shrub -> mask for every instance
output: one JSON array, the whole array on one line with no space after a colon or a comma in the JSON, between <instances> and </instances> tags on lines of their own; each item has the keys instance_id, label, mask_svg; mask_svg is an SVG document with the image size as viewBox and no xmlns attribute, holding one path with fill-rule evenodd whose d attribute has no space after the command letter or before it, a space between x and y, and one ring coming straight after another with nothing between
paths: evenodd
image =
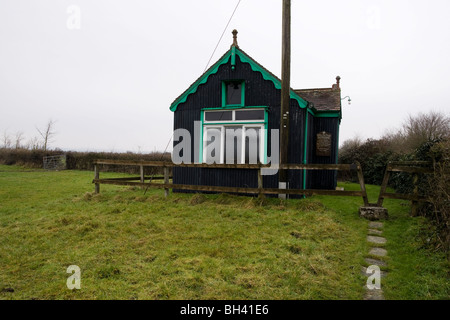
<instances>
[{"instance_id":1,"label":"shrub","mask_svg":"<svg viewBox=\"0 0 450 320\"><path fill-rule=\"evenodd\" d=\"M90 152L65 152L58 150L47 151L39 150L15 149L8 149L4 148L0 150L0 163L11 165L21 165L34 168L42 168L43 164L43 157L48 156L54 156L66 153L66 163L67 169L78 170L93 170L93 162L98 159L144 161L170 161L170 154L156 152L148 154L124 153ZM135 166L113 166L103 165L101 171L120 172L135 174L139 174L139 167ZM144 172L146 175L155 174L163 174L162 168L151 168L147 167Z\"/></svg>"}]
</instances>

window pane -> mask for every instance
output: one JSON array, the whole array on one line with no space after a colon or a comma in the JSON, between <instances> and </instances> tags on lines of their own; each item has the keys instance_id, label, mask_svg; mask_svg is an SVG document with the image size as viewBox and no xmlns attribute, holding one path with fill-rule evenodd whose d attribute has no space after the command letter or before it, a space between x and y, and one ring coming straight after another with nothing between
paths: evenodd
<instances>
[{"instance_id":1,"label":"window pane","mask_svg":"<svg viewBox=\"0 0 450 320\"><path fill-rule=\"evenodd\" d=\"M241 153L242 155L242 126L225 126L225 146L224 150L225 154L224 155L225 163L230 164L240 164L242 158Z\"/></svg>"},{"instance_id":2,"label":"window pane","mask_svg":"<svg viewBox=\"0 0 450 320\"><path fill-rule=\"evenodd\" d=\"M240 105L242 102L241 97L242 93L241 88L242 90L242 84L240 83L228 83L226 89L227 93L226 91L227 96L226 103L228 105Z\"/></svg>"},{"instance_id":3,"label":"window pane","mask_svg":"<svg viewBox=\"0 0 450 320\"><path fill-rule=\"evenodd\" d=\"M248 164L256 164L261 162L260 155L260 132L261 132L260 128L247 128L245 131L245 163Z\"/></svg>"},{"instance_id":4,"label":"window pane","mask_svg":"<svg viewBox=\"0 0 450 320\"><path fill-rule=\"evenodd\" d=\"M265 111L263 110L246 110L244 111L236 111L235 114L235 119L238 120L264 120L265 116Z\"/></svg>"},{"instance_id":5,"label":"window pane","mask_svg":"<svg viewBox=\"0 0 450 320\"><path fill-rule=\"evenodd\" d=\"M222 112L205 112L205 121L228 121L232 120L232 111L226 111Z\"/></svg>"},{"instance_id":6,"label":"window pane","mask_svg":"<svg viewBox=\"0 0 450 320\"><path fill-rule=\"evenodd\" d=\"M221 147L221 128L207 128L206 131L206 137L205 144L204 144L206 152L205 153L205 159L204 159L206 163L220 163Z\"/></svg>"}]
</instances>

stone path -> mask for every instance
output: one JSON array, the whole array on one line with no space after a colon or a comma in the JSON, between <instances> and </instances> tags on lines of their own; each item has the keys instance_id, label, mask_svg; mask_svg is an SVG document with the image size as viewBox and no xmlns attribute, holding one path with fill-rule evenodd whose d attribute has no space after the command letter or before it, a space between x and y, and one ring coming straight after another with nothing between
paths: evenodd
<instances>
[{"instance_id":1,"label":"stone path","mask_svg":"<svg viewBox=\"0 0 450 320\"><path fill-rule=\"evenodd\" d=\"M387 267L387 264L384 259L387 255L387 251L381 247L388 241L382 236L383 222L369 222L369 227L367 241L373 246L369 252L369 256L365 260L367 267L362 268L362 272L365 276L369 277L373 274L371 272L367 273L367 268L371 266ZM384 297L382 289L376 289L370 290L365 284L366 293L363 300L384 300ZM381 271L380 274L382 280L385 277L387 273L386 271Z\"/></svg>"}]
</instances>

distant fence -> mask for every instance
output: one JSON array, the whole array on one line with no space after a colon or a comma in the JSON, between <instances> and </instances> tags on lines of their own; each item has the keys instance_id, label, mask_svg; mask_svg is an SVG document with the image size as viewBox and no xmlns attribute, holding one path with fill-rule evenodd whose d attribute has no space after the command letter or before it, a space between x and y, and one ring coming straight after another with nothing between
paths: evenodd
<instances>
[{"instance_id":1,"label":"distant fence","mask_svg":"<svg viewBox=\"0 0 450 320\"><path fill-rule=\"evenodd\" d=\"M316 195L349 196L354 196L363 197L364 205L368 206L368 200L362 172L360 164L356 162L352 164L292 164L280 165L275 169L288 170L321 170L356 171L360 185L361 191L328 190L306 189L290 189L268 188L263 188L262 169L274 169L268 165L256 164L180 164L176 165L171 162L155 161L132 161L110 160L96 160L94 163L95 176L93 181L96 193L100 193L100 184L139 186L149 188L160 188L165 189L165 195L168 195L170 189L197 191L219 192L224 193L247 194L255 194L261 197L267 194L298 195L303 195L307 196ZM169 169L175 167L213 168L234 169L251 169L258 170L258 188L238 187L210 186L202 185L190 185L169 183ZM100 179L100 165L139 166L141 175L138 177ZM153 177L144 176L144 167L156 167L163 168L164 176L159 178L164 183L156 183L152 180L158 180ZM144 181L151 180L148 182Z\"/></svg>"},{"instance_id":2,"label":"distant fence","mask_svg":"<svg viewBox=\"0 0 450 320\"><path fill-rule=\"evenodd\" d=\"M66 169L66 165L67 163L65 154L62 155L50 156L43 157L43 168L47 170L62 170Z\"/></svg>"}]
</instances>

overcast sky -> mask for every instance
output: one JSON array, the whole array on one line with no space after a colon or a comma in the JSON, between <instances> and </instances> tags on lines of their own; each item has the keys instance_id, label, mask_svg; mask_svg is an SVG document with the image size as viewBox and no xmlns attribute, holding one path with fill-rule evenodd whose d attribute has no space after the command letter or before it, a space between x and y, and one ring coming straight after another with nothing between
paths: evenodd
<instances>
[{"instance_id":1,"label":"overcast sky","mask_svg":"<svg viewBox=\"0 0 450 320\"><path fill-rule=\"evenodd\" d=\"M28 139L38 135L36 126L42 128L50 118L56 121L57 134L51 146L66 150L147 152L164 150L172 134L173 114L169 110L170 103L201 75L238 0L175 0L169 1L135 0L0 0L0 134L6 133L12 136L21 130ZM450 113L450 0L420 0L334 0L308 1L292 0L292 54L291 87L297 89L331 87L337 75L341 76L342 96L351 96L352 104L343 103L343 115L340 138L341 142L356 135L365 138L381 136L385 130L399 126L407 115L432 110ZM281 0L242 0L213 58L212 64L227 50L232 42L231 30L237 28L240 47L274 74L281 75Z\"/></svg>"}]
</instances>

